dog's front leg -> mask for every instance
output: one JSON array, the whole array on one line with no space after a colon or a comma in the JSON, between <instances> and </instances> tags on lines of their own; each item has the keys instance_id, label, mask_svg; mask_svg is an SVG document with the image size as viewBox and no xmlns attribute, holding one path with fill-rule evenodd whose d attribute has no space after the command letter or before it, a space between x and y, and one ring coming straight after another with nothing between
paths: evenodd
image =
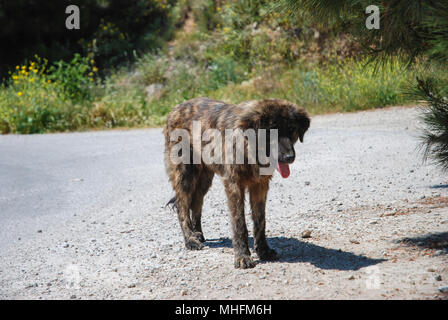
<instances>
[{"instance_id":1,"label":"dog's front leg","mask_svg":"<svg viewBox=\"0 0 448 320\"><path fill-rule=\"evenodd\" d=\"M242 268L242 269L255 267L255 265L250 255L248 239L248 234L244 212L244 189L240 184L224 181L230 212L232 231L233 235L232 239L235 255L235 268Z\"/></svg>"},{"instance_id":2,"label":"dog's front leg","mask_svg":"<svg viewBox=\"0 0 448 320\"><path fill-rule=\"evenodd\" d=\"M176 196L178 215L178 219L184 236L185 244L186 248L190 250L199 250L203 248L203 245L200 240L200 234L198 232L194 233L192 223L190 217L190 206L188 205L191 201L188 194L183 192L179 191Z\"/></svg>"},{"instance_id":3,"label":"dog's front leg","mask_svg":"<svg viewBox=\"0 0 448 320\"><path fill-rule=\"evenodd\" d=\"M257 253L258 257L262 260L277 260L278 258L276 251L270 248L268 245L265 234L265 227L266 223L265 218L265 211L268 188L269 188L269 183L267 180L266 182L258 183L249 186L250 201L252 213L254 238L254 248Z\"/></svg>"}]
</instances>

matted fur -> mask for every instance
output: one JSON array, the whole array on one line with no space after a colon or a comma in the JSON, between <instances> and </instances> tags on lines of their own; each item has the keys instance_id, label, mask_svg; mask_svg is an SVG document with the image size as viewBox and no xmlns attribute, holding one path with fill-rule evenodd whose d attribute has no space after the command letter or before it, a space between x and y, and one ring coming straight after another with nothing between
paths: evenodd
<instances>
[{"instance_id":1,"label":"matted fur","mask_svg":"<svg viewBox=\"0 0 448 320\"><path fill-rule=\"evenodd\" d=\"M207 98L199 98L190 100L176 106L168 116L164 130L165 140L165 164L167 173L176 195L171 201L177 209L179 222L185 239L185 244L188 249L201 249L205 240L201 229L201 219L203 199L210 187L215 173L219 175L224 183L230 211L232 231L232 241L235 252L235 268L247 268L255 266L250 255L247 230L244 212L245 190L249 191L251 208L254 225L254 247L260 259L267 260L274 260L277 256L275 251L269 248L265 235L265 206L271 175L259 175L259 164L247 164L247 156L244 164L212 164L208 165L202 162L198 164L174 164L170 158L170 150L178 141L170 141L170 133L176 129L185 129L189 131L191 142L192 121L201 121L202 127L202 133L209 128L218 129L224 138L226 129L278 129L279 138L286 140L288 152L294 154L293 144L298 140L303 141L303 137L310 124L310 120L305 110L286 100L274 99L254 100L235 105Z\"/></svg>"}]
</instances>

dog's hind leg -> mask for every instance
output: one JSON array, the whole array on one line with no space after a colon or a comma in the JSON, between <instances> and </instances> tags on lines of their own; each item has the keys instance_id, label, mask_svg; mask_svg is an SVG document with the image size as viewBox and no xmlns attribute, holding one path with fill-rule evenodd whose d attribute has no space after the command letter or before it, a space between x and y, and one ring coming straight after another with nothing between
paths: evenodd
<instances>
[{"instance_id":1,"label":"dog's hind leg","mask_svg":"<svg viewBox=\"0 0 448 320\"><path fill-rule=\"evenodd\" d=\"M232 234L233 232L232 242L235 254L235 268L240 268L245 269L254 267L255 265L251 258L249 248L247 227L246 225L244 211L244 196L245 188L239 184L226 181L224 181L230 212L231 218Z\"/></svg>"},{"instance_id":2,"label":"dog's hind leg","mask_svg":"<svg viewBox=\"0 0 448 320\"><path fill-rule=\"evenodd\" d=\"M268 182L263 182L261 183L253 184L249 186L250 202L251 206L253 223L254 243L254 248L257 253L258 257L262 260L274 260L278 259L276 251L270 248L269 247L266 239L265 232L265 210L267 195L268 190L269 186Z\"/></svg>"},{"instance_id":3,"label":"dog's hind leg","mask_svg":"<svg viewBox=\"0 0 448 320\"><path fill-rule=\"evenodd\" d=\"M197 183L195 190L193 194L191 206L191 216L193 231L197 234L200 241L205 243L205 240L202 229L201 222L202 211L203 201L205 195L209 189L212 183L214 173L208 170L202 172L198 178Z\"/></svg>"}]
</instances>

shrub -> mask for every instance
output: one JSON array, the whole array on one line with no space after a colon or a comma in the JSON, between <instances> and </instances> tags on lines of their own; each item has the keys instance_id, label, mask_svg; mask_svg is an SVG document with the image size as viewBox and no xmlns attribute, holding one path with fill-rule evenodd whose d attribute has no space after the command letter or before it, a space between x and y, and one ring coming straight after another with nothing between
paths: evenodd
<instances>
[{"instance_id":1,"label":"shrub","mask_svg":"<svg viewBox=\"0 0 448 320\"><path fill-rule=\"evenodd\" d=\"M415 91L414 92L419 98L423 98L427 103L427 107L422 108L422 112L421 117L426 127L423 132L420 138L422 142L420 146L423 151L424 160L430 160L436 164L439 165L442 170L448 171L448 100L446 97L447 92L443 92L441 88L445 88L434 78L428 78L424 80L419 80Z\"/></svg>"},{"instance_id":2,"label":"shrub","mask_svg":"<svg viewBox=\"0 0 448 320\"><path fill-rule=\"evenodd\" d=\"M60 61L54 63L49 69L48 79L49 79L60 84L64 91L63 95L65 95L76 102L87 100L92 101L91 89L95 74L98 69L93 65L95 60L91 60L91 65L87 57L82 57L78 54L75 54L72 60L68 62Z\"/></svg>"}]
</instances>

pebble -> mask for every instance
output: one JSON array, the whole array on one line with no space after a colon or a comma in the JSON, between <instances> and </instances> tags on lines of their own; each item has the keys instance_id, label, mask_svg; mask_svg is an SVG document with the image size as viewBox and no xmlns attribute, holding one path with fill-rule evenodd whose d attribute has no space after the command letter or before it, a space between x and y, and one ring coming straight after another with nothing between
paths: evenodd
<instances>
[{"instance_id":1,"label":"pebble","mask_svg":"<svg viewBox=\"0 0 448 320\"><path fill-rule=\"evenodd\" d=\"M311 232L310 230L306 230L302 232L301 237L304 238L311 238Z\"/></svg>"},{"instance_id":2,"label":"pebble","mask_svg":"<svg viewBox=\"0 0 448 320\"><path fill-rule=\"evenodd\" d=\"M347 279L349 280L353 280L356 278L352 275Z\"/></svg>"},{"instance_id":3,"label":"pebble","mask_svg":"<svg viewBox=\"0 0 448 320\"><path fill-rule=\"evenodd\" d=\"M305 186L309 186L310 185L310 181L305 181Z\"/></svg>"},{"instance_id":4,"label":"pebble","mask_svg":"<svg viewBox=\"0 0 448 320\"><path fill-rule=\"evenodd\" d=\"M350 242L354 244L360 244L360 242L359 241L354 239L350 239Z\"/></svg>"},{"instance_id":5,"label":"pebble","mask_svg":"<svg viewBox=\"0 0 448 320\"><path fill-rule=\"evenodd\" d=\"M437 281L442 281L442 279L441 275L437 274L434 276L434 279Z\"/></svg>"},{"instance_id":6,"label":"pebble","mask_svg":"<svg viewBox=\"0 0 448 320\"><path fill-rule=\"evenodd\" d=\"M438 288L439 291L443 293L448 293L448 286L442 286Z\"/></svg>"}]
</instances>

